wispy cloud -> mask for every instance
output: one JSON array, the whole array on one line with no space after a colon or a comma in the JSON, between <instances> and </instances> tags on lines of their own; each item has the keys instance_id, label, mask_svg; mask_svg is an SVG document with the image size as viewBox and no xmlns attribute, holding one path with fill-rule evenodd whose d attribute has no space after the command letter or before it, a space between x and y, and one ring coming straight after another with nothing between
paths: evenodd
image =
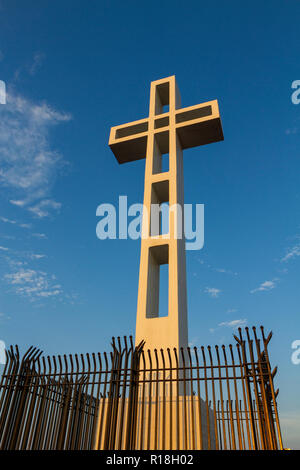
<instances>
[{"instance_id":1,"label":"wispy cloud","mask_svg":"<svg viewBox=\"0 0 300 470\"><path fill-rule=\"evenodd\" d=\"M229 309L225 312L228 313L236 313L237 311L237 309L233 308Z\"/></svg>"},{"instance_id":2,"label":"wispy cloud","mask_svg":"<svg viewBox=\"0 0 300 470\"><path fill-rule=\"evenodd\" d=\"M299 132L299 128L297 127L294 127L286 129L285 133L286 135L297 134Z\"/></svg>"},{"instance_id":3,"label":"wispy cloud","mask_svg":"<svg viewBox=\"0 0 300 470\"><path fill-rule=\"evenodd\" d=\"M226 268L216 268L202 259L200 258L198 258L198 262L203 266L215 272L231 275L237 276L238 274L239 273Z\"/></svg>"},{"instance_id":4,"label":"wispy cloud","mask_svg":"<svg viewBox=\"0 0 300 470\"><path fill-rule=\"evenodd\" d=\"M34 237L40 239L47 239L47 238L46 234L42 233L33 233L31 234L33 238Z\"/></svg>"},{"instance_id":5,"label":"wispy cloud","mask_svg":"<svg viewBox=\"0 0 300 470\"><path fill-rule=\"evenodd\" d=\"M238 273L224 268L214 268L215 271L221 273L228 274L236 276L238 275Z\"/></svg>"},{"instance_id":6,"label":"wispy cloud","mask_svg":"<svg viewBox=\"0 0 300 470\"><path fill-rule=\"evenodd\" d=\"M286 262L291 260L299 256L300 256L300 242L299 240L296 244L289 248L288 249L285 255L281 260L281 262Z\"/></svg>"},{"instance_id":7,"label":"wispy cloud","mask_svg":"<svg viewBox=\"0 0 300 470\"><path fill-rule=\"evenodd\" d=\"M274 280L268 280L261 283L260 286L250 291L250 293L253 293L261 291L269 291L275 288L277 284L276 283L280 280L277 278L272 279Z\"/></svg>"},{"instance_id":8,"label":"wispy cloud","mask_svg":"<svg viewBox=\"0 0 300 470\"><path fill-rule=\"evenodd\" d=\"M0 216L0 220L5 223L14 224L18 223L14 220L8 219L4 217Z\"/></svg>"},{"instance_id":9,"label":"wispy cloud","mask_svg":"<svg viewBox=\"0 0 300 470\"><path fill-rule=\"evenodd\" d=\"M2 260L6 262L8 266L12 269L16 268L15 267L28 265L30 261L38 261L47 257L47 255L40 253L36 253L29 251L20 251L14 250L8 247L0 246L0 256Z\"/></svg>"},{"instance_id":10,"label":"wispy cloud","mask_svg":"<svg viewBox=\"0 0 300 470\"><path fill-rule=\"evenodd\" d=\"M46 257L46 255L44 254L40 254L30 253L30 255L29 255L31 259L36 260L41 259Z\"/></svg>"},{"instance_id":11,"label":"wispy cloud","mask_svg":"<svg viewBox=\"0 0 300 470\"><path fill-rule=\"evenodd\" d=\"M33 58L32 64L30 65L28 70L30 75L35 75L38 70L41 66L45 58L45 54L40 52L36 52Z\"/></svg>"},{"instance_id":12,"label":"wispy cloud","mask_svg":"<svg viewBox=\"0 0 300 470\"><path fill-rule=\"evenodd\" d=\"M15 294L26 298L32 302L43 299L44 300L52 298L59 300L61 302L65 302L73 304L77 301L77 293L66 293L61 285L57 280L55 275L47 272L45 257L47 259L47 254L24 250L20 251L10 248L4 246L0 247L0 259L5 262L8 270L2 274L1 280L9 286L10 291L14 292ZM3 292L3 284L1 288Z\"/></svg>"},{"instance_id":13,"label":"wispy cloud","mask_svg":"<svg viewBox=\"0 0 300 470\"><path fill-rule=\"evenodd\" d=\"M61 285L56 282L55 276L50 276L46 273L42 271L38 271L31 269L26 269L22 268L17 271L13 273L4 275L4 280L13 287L14 291L19 295L25 296L33 301L37 299L51 297L55 296L56 297L62 294L62 290Z\"/></svg>"},{"instance_id":14,"label":"wispy cloud","mask_svg":"<svg viewBox=\"0 0 300 470\"><path fill-rule=\"evenodd\" d=\"M237 319L229 321L226 322L222 322L217 325L220 327L227 327L235 329L241 327L245 326L247 323L247 319Z\"/></svg>"},{"instance_id":15,"label":"wispy cloud","mask_svg":"<svg viewBox=\"0 0 300 470\"><path fill-rule=\"evenodd\" d=\"M0 108L0 185L8 189L10 193L10 202L17 206L26 208L39 217L46 217L52 209L57 210L61 205L49 197L59 166L63 161L62 156L54 149L50 147L49 130L54 126L71 119L71 115L54 109L44 102L37 104L11 91L7 95L7 105ZM46 206L49 210L43 210Z\"/></svg>"},{"instance_id":16,"label":"wispy cloud","mask_svg":"<svg viewBox=\"0 0 300 470\"><path fill-rule=\"evenodd\" d=\"M59 211L61 207L61 203L59 203L53 200L49 199L44 199L34 206L29 208L29 212L30 211L36 216L40 218L45 217L50 215L51 208L52 209L56 211Z\"/></svg>"},{"instance_id":17,"label":"wispy cloud","mask_svg":"<svg viewBox=\"0 0 300 470\"><path fill-rule=\"evenodd\" d=\"M221 290L217 288L211 287L206 287L204 291L209 295L214 298L217 298L221 292Z\"/></svg>"},{"instance_id":18,"label":"wispy cloud","mask_svg":"<svg viewBox=\"0 0 300 470\"><path fill-rule=\"evenodd\" d=\"M9 223L7 224L15 225L22 228L29 229L30 229L32 225L27 223L22 223L16 221L16 220L5 218L7 217L0 216L0 221L4 223Z\"/></svg>"}]
</instances>

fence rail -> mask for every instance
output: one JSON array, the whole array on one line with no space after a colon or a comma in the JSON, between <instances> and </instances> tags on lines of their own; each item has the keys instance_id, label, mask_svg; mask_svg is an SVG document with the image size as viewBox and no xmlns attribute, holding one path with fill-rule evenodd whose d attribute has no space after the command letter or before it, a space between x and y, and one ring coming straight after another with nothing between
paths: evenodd
<instances>
[{"instance_id":1,"label":"fence rail","mask_svg":"<svg viewBox=\"0 0 300 470\"><path fill-rule=\"evenodd\" d=\"M266 337L261 326L261 339L253 326L251 338L249 329L245 328L244 338L239 328L234 345L222 346L152 351L147 350L143 341L135 348L131 338L113 339L111 353L44 357L39 349L31 347L21 359L18 346L12 347L7 351L7 359L0 383L0 449L149 449L153 450L168 449L283 449L276 399L279 392L274 390L273 379L278 369L271 370L268 352L268 345L273 333Z\"/></svg>"}]
</instances>

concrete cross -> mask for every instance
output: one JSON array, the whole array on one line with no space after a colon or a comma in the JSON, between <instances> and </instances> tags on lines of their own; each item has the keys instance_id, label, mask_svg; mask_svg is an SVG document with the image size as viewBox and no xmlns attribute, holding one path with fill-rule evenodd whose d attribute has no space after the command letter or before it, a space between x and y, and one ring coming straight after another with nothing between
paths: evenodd
<instances>
[{"instance_id":1,"label":"concrete cross","mask_svg":"<svg viewBox=\"0 0 300 470\"><path fill-rule=\"evenodd\" d=\"M189 148L223 140L223 135L217 99L216 100L185 108L180 108L180 96L175 76L151 82L149 114L147 118L111 128L109 145L119 163L123 163L146 158L145 173L144 204L147 220L143 218L143 226L149 227L149 237L143 238L141 244L141 252L135 341L137 345L141 340L146 340L146 349L187 347L188 343L186 282L185 239L176 237L178 217L177 211L169 211L169 239L160 234L154 237L151 231L151 204L169 203L169 207L180 205L183 211L184 201L183 178L183 150ZM168 311L166 316L160 316L159 308L160 266L167 263L169 268L168 291ZM162 171L162 157L165 153L169 155L169 171ZM185 233L181 226L181 234Z\"/></svg>"}]
</instances>

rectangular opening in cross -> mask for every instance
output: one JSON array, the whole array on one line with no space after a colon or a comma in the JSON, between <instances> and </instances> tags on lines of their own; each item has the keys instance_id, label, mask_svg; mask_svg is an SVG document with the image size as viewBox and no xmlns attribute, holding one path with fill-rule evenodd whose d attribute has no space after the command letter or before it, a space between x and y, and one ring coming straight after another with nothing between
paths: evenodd
<instances>
[{"instance_id":1,"label":"rectangular opening in cross","mask_svg":"<svg viewBox=\"0 0 300 470\"><path fill-rule=\"evenodd\" d=\"M167 132L163 132L157 133L154 137L153 160L152 173L157 174L169 171L169 131L165 131Z\"/></svg>"},{"instance_id":2,"label":"rectangular opening in cross","mask_svg":"<svg viewBox=\"0 0 300 470\"><path fill-rule=\"evenodd\" d=\"M140 123L120 128L116 130L116 139L118 139L122 138L141 133L149 131L148 130L148 122L143 122L145 123Z\"/></svg>"},{"instance_id":3,"label":"rectangular opening in cross","mask_svg":"<svg viewBox=\"0 0 300 470\"><path fill-rule=\"evenodd\" d=\"M156 246L149 248L148 278L147 281L147 297L146 318L154 318L168 316L168 303L169 269L169 247L167 243L163 245Z\"/></svg>"},{"instance_id":4,"label":"rectangular opening in cross","mask_svg":"<svg viewBox=\"0 0 300 470\"><path fill-rule=\"evenodd\" d=\"M157 85L156 84L155 103L155 114L158 115L169 111L170 95L170 85L169 81L168 81Z\"/></svg>"},{"instance_id":5,"label":"rectangular opening in cross","mask_svg":"<svg viewBox=\"0 0 300 470\"><path fill-rule=\"evenodd\" d=\"M212 114L212 110L211 106L204 106L206 107L202 107L177 113L176 116L176 124L183 122L184 122L209 116Z\"/></svg>"},{"instance_id":6,"label":"rectangular opening in cross","mask_svg":"<svg viewBox=\"0 0 300 470\"><path fill-rule=\"evenodd\" d=\"M156 236L163 235L169 233L169 180L164 180L152 184L151 193L151 203L150 226L150 236L154 237Z\"/></svg>"}]
</instances>

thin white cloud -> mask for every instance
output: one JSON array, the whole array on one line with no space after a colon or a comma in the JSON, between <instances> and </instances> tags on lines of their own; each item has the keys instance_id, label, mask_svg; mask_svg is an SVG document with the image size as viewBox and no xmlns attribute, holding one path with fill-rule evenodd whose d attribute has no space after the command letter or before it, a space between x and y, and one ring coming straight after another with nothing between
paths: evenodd
<instances>
[{"instance_id":1,"label":"thin white cloud","mask_svg":"<svg viewBox=\"0 0 300 470\"><path fill-rule=\"evenodd\" d=\"M239 273L225 268L216 268L211 265L202 259L200 258L197 259L199 263L200 264L213 271L220 273L232 275L237 276L238 274Z\"/></svg>"},{"instance_id":2,"label":"thin white cloud","mask_svg":"<svg viewBox=\"0 0 300 470\"><path fill-rule=\"evenodd\" d=\"M28 256L32 259L35 260L41 259L46 257L46 255L44 254L38 254L32 253Z\"/></svg>"},{"instance_id":3,"label":"thin white cloud","mask_svg":"<svg viewBox=\"0 0 300 470\"><path fill-rule=\"evenodd\" d=\"M12 235L0 234L0 237L5 239L8 240L15 240L16 238L16 237Z\"/></svg>"},{"instance_id":4,"label":"thin white cloud","mask_svg":"<svg viewBox=\"0 0 300 470\"><path fill-rule=\"evenodd\" d=\"M41 298L56 297L63 293L62 289L60 285L56 283L55 276L50 276L46 273L42 271L38 271L31 269L26 269L22 268L17 271L13 273L4 275L4 280L13 287L14 291L19 295L28 297L29 299L33 301Z\"/></svg>"},{"instance_id":5,"label":"thin white cloud","mask_svg":"<svg viewBox=\"0 0 300 470\"><path fill-rule=\"evenodd\" d=\"M297 127L294 127L286 129L285 133L287 134L285 135L297 134L299 132L299 128Z\"/></svg>"},{"instance_id":6,"label":"thin white cloud","mask_svg":"<svg viewBox=\"0 0 300 470\"><path fill-rule=\"evenodd\" d=\"M8 219L4 217L0 216L0 220L5 223L14 224L18 223L14 220Z\"/></svg>"},{"instance_id":7,"label":"thin white cloud","mask_svg":"<svg viewBox=\"0 0 300 470\"><path fill-rule=\"evenodd\" d=\"M299 242L292 247L288 249L286 254L285 255L281 260L281 262L286 262L299 256L300 256L300 242Z\"/></svg>"},{"instance_id":8,"label":"thin white cloud","mask_svg":"<svg viewBox=\"0 0 300 470\"><path fill-rule=\"evenodd\" d=\"M46 207L57 210L57 202L53 201L52 207L48 202L53 200L49 197L59 166L63 163L62 156L50 146L49 130L54 126L71 119L70 114L60 112L52 108L46 103L37 104L11 91L7 95L7 104L0 107L0 186L8 188L9 199L12 204L38 212L37 207ZM49 211L41 211L39 217L49 215Z\"/></svg>"},{"instance_id":9,"label":"thin white cloud","mask_svg":"<svg viewBox=\"0 0 300 470\"><path fill-rule=\"evenodd\" d=\"M24 223L18 225L22 228L30 229L32 225L30 224L26 224L28 223L24 224Z\"/></svg>"},{"instance_id":10,"label":"thin white cloud","mask_svg":"<svg viewBox=\"0 0 300 470\"><path fill-rule=\"evenodd\" d=\"M50 199L40 201L37 205L29 208L29 212L30 211L37 217L42 218L50 215L50 210L52 209L58 212L59 211L61 207L61 203L55 201Z\"/></svg>"},{"instance_id":11,"label":"thin white cloud","mask_svg":"<svg viewBox=\"0 0 300 470\"><path fill-rule=\"evenodd\" d=\"M230 270L228 270L224 268L215 268L214 270L217 272L221 273L228 274L236 276L239 274L236 272L234 272Z\"/></svg>"},{"instance_id":12,"label":"thin white cloud","mask_svg":"<svg viewBox=\"0 0 300 470\"><path fill-rule=\"evenodd\" d=\"M228 313L236 313L237 311L237 309L233 308L231 309L229 309L225 312Z\"/></svg>"},{"instance_id":13,"label":"thin white cloud","mask_svg":"<svg viewBox=\"0 0 300 470\"><path fill-rule=\"evenodd\" d=\"M47 238L46 234L42 233L32 233L32 237L38 238L41 239L47 239Z\"/></svg>"},{"instance_id":14,"label":"thin white cloud","mask_svg":"<svg viewBox=\"0 0 300 470\"><path fill-rule=\"evenodd\" d=\"M14 205L18 206L19 207L23 207L25 205L25 201L19 200L12 200L12 198L9 202Z\"/></svg>"},{"instance_id":15,"label":"thin white cloud","mask_svg":"<svg viewBox=\"0 0 300 470\"><path fill-rule=\"evenodd\" d=\"M6 247L2 246L0 246L0 251L5 252L9 252L9 256L2 254L0 255L3 259L3 255L10 266L11 266L27 264L28 260L39 260L47 257L47 255L40 253L35 253L31 251L20 251Z\"/></svg>"},{"instance_id":16,"label":"thin white cloud","mask_svg":"<svg viewBox=\"0 0 300 470\"><path fill-rule=\"evenodd\" d=\"M265 281L258 287L250 291L250 293L253 293L261 291L269 291L275 288L276 286L277 281L279 281L279 279L277 278L272 279L274 280L269 280Z\"/></svg>"},{"instance_id":17,"label":"thin white cloud","mask_svg":"<svg viewBox=\"0 0 300 470\"><path fill-rule=\"evenodd\" d=\"M15 220L6 218L7 217L0 216L0 221L3 221L1 222L6 223L19 226L19 227L27 229L30 229L32 225L27 223L20 223Z\"/></svg>"},{"instance_id":18,"label":"thin white cloud","mask_svg":"<svg viewBox=\"0 0 300 470\"><path fill-rule=\"evenodd\" d=\"M245 326L247 323L247 319L237 319L235 320L228 321L226 322L222 322L217 325L220 327L229 327L234 329Z\"/></svg>"},{"instance_id":19,"label":"thin white cloud","mask_svg":"<svg viewBox=\"0 0 300 470\"><path fill-rule=\"evenodd\" d=\"M41 66L45 58L45 54L40 52L38 52L34 55L32 64L30 65L28 70L30 75L34 76L38 70Z\"/></svg>"},{"instance_id":20,"label":"thin white cloud","mask_svg":"<svg viewBox=\"0 0 300 470\"><path fill-rule=\"evenodd\" d=\"M218 297L221 292L221 290L217 288L211 287L206 287L205 290L205 292L209 294L211 297L216 298Z\"/></svg>"}]
</instances>

